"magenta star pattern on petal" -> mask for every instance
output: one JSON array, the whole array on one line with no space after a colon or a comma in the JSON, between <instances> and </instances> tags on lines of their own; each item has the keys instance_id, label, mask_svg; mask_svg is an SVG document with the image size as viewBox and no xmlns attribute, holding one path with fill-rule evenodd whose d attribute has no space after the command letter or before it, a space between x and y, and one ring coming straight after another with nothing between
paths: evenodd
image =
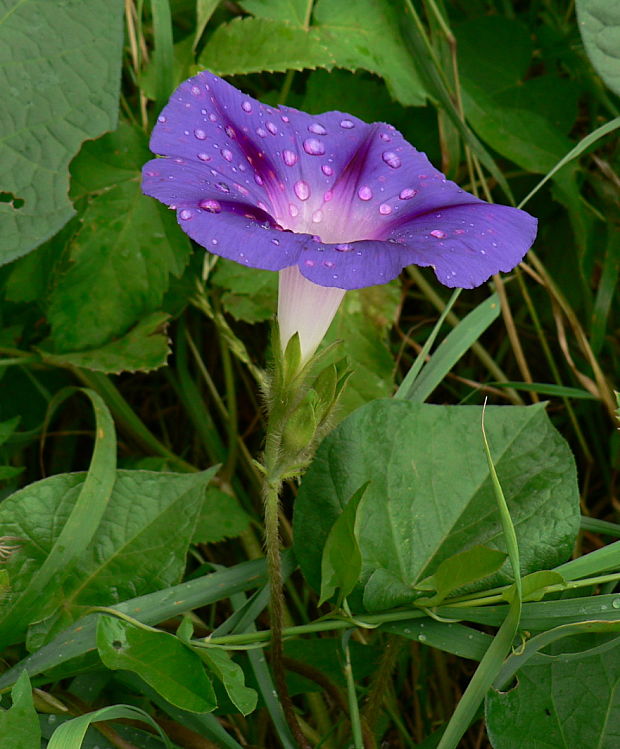
<instances>
[{"instance_id":1,"label":"magenta star pattern on petal","mask_svg":"<svg viewBox=\"0 0 620 749\"><path fill-rule=\"evenodd\" d=\"M143 191L176 210L180 226L191 238L210 251L251 267L275 270L296 267L301 275L318 286L352 289L388 282L409 264L432 267L441 283L451 287L474 288L499 271L509 271L519 263L535 239L537 221L523 210L487 203L462 190L437 170L391 126L381 123L368 124L346 113L330 112L315 116L287 107L270 107L252 99L213 74L202 72L180 85L161 114L151 136L151 151L163 157L149 161L143 169Z\"/></svg>"}]
</instances>

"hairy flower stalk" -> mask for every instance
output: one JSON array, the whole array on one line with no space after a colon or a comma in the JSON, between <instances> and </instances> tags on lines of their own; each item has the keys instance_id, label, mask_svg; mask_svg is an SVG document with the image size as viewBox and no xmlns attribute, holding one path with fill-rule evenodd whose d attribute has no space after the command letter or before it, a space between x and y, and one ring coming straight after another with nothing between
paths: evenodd
<instances>
[{"instance_id":1,"label":"hairy flower stalk","mask_svg":"<svg viewBox=\"0 0 620 749\"><path fill-rule=\"evenodd\" d=\"M346 291L389 282L407 265L432 266L439 281L449 287L474 288L498 272L515 268L536 238L536 219L519 209L484 202L448 180L393 127L384 123L368 124L346 113L329 112L314 116L291 108L266 106L206 71L180 84L161 114L151 136L150 149L161 157L149 161L143 168L143 191L175 210L180 227L203 248L249 267L280 271L278 311L279 345L274 346L275 372L267 398L270 411L264 458L265 476L264 492L267 554L271 580L274 669L285 713L300 744L305 743L285 689L281 641L282 590L279 555L278 500L282 480L302 473L319 439L329 427L329 419L347 376L333 365L320 370L315 353Z\"/></svg>"}]
</instances>

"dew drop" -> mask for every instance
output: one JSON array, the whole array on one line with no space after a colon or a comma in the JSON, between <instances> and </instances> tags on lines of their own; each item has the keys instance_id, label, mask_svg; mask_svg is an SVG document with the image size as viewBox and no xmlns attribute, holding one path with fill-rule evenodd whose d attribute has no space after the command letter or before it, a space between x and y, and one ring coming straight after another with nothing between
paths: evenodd
<instances>
[{"instance_id":1,"label":"dew drop","mask_svg":"<svg viewBox=\"0 0 620 749\"><path fill-rule=\"evenodd\" d=\"M252 106L251 102L246 100L246 101L242 102L241 107L243 111L247 113L251 113L252 111Z\"/></svg>"},{"instance_id":2,"label":"dew drop","mask_svg":"<svg viewBox=\"0 0 620 749\"><path fill-rule=\"evenodd\" d=\"M278 239L274 238L275 239L271 239L271 243L277 246L279 246L280 242Z\"/></svg>"},{"instance_id":3,"label":"dew drop","mask_svg":"<svg viewBox=\"0 0 620 749\"><path fill-rule=\"evenodd\" d=\"M282 155L284 162L287 166L293 166L298 162L298 157L296 153L286 148L282 153Z\"/></svg>"},{"instance_id":4,"label":"dew drop","mask_svg":"<svg viewBox=\"0 0 620 749\"><path fill-rule=\"evenodd\" d=\"M466 230L457 228L458 229L455 229L453 233L456 235L461 235L465 233L465 231Z\"/></svg>"},{"instance_id":5,"label":"dew drop","mask_svg":"<svg viewBox=\"0 0 620 749\"><path fill-rule=\"evenodd\" d=\"M349 243L342 243L340 244L336 244L335 246L335 250L339 252L349 252L353 250L353 246Z\"/></svg>"},{"instance_id":6,"label":"dew drop","mask_svg":"<svg viewBox=\"0 0 620 749\"><path fill-rule=\"evenodd\" d=\"M323 265L328 268L330 268L334 267L334 262L329 260L327 260L323 262Z\"/></svg>"},{"instance_id":7,"label":"dew drop","mask_svg":"<svg viewBox=\"0 0 620 749\"><path fill-rule=\"evenodd\" d=\"M292 203L290 204L289 205L289 211L290 215L294 218L298 216L299 212L297 206Z\"/></svg>"},{"instance_id":8,"label":"dew drop","mask_svg":"<svg viewBox=\"0 0 620 749\"><path fill-rule=\"evenodd\" d=\"M325 147L324 143L315 138L309 138L304 141L303 146L305 152L310 155L323 155L325 152Z\"/></svg>"},{"instance_id":9,"label":"dew drop","mask_svg":"<svg viewBox=\"0 0 620 749\"><path fill-rule=\"evenodd\" d=\"M613 599L611 603L612 607L616 609L620 609L620 598L615 598L617 599Z\"/></svg>"},{"instance_id":10,"label":"dew drop","mask_svg":"<svg viewBox=\"0 0 620 749\"><path fill-rule=\"evenodd\" d=\"M257 136L258 135L263 138L267 136L267 132L264 128L260 127L256 129Z\"/></svg>"},{"instance_id":11,"label":"dew drop","mask_svg":"<svg viewBox=\"0 0 620 749\"><path fill-rule=\"evenodd\" d=\"M317 210L313 213L312 217L312 221L315 223L319 223L321 222L323 218L323 214L321 210Z\"/></svg>"},{"instance_id":12,"label":"dew drop","mask_svg":"<svg viewBox=\"0 0 620 749\"><path fill-rule=\"evenodd\" d=\"M201 140L205 140L207 137L207 135L205 131L201 129L195 129L194 131L194 135L197 139Z\"/></svg>"},{"instance_id":13,"label":"dew drop","mask_svg":"<svg viewBox=\"0 0 620 749\"><path fill-rule=\"evenodd\" d=\"M309 267L313 267L315 264L316 263L312 260L309 259L305 260L305 265Z\"/></svg>"},{"instance_id":14,"label":"dew drop","mask_svg":"<svg viewBox=\"0 0 620 749\"><path fill-rule=\"evenodd\" d=\"M164 123L168 120L167 119L164 115L160 115L158 118L158 122L163 123Z\"/></svg>"},{"instance_id":15,"label":"dew drop","mask_svg":"<svg viewBox=\"0 0 620 749\"><path fill-rule=\"evenodd\" d=\"M328 131L319 123L313 123L308 126L308 131L314 134L321 135L325 135Z\"/></svg>"},{"instance_id":16,"label":"dew drop","mask_svg":"<svg viewBox=\"0 0 620 749\"><path fill-rule=\"evenodd\" d=\"M273 135L277 134L278 131L276 126L273 122L269 121L267 122L266 123L266 127L269 132Z\"/></svg>"},{"instance_id":17,"label":"dew drop","mask_svg":"<svg viewBox=\"0 0 620 749\"><path fill-rule=\"evenodd\" d=\"M182 220L189 220L192 216L192 211L188 209L184 209L180 211L179 216Z\"/></svg>"},{"instance_id":18,"label":"dew drop","mask_svg":"<svg viewBox=\"0 0 620 749\"><path fill-rule=\"evenodd\" d=\"M397 154L391 151L387 151L382 153L382 158L385 163L392 168L396 169L401 166L401 161Z\"/></svg>"},{"instance_id":19,"label":"dew drop","mask_svg":"<svg viewBox=\"0 0 620 749\"><path fill-rule=\"evenodd\" d=\"M324 202L328 202L332 200L333 196L333 192L330 190L329 190L324 193Z\"/></svg>"},{"instance_id":20,"label":"dew drop","mask_svg":"<svg viewBox=\"0 0 620 749\"><path fill-rule=\"evenodd\" d=\"M428 637L424 634L422 633L418 635L418 640L421 642L425 642L427 638Z\"/></svg>"},{"instance_id":21,"label":"dew drop","mask_svg":"<svg viewBox=\"0 0 620 749\"><path fill-rule=\"evenodd\" d=\"M216 122L217 120L216 114L212 113L209 116L209 120L212 122Z\"/></svg>"},{"instance_id":22,"label":"dew drop","mask_svg":"<svg viewBox=\"0 0 620 749\"><path fill-rule=\"evenodd\" d=\"M391 137L386 133L382 133L381 132L380 137L383 142L389 142L391 141Z\"/></svg>"},{"instance_id":23,"label":"dew drop","mask_svg":"<svg viewBox=\"0 0 620 749\"><path fill-rule=\"evenodd\" d=\"M294 187L294 191L297 196L300 200L304 201L308 199L310 195L310 188L307 182L300 180L295 183Z\"/></svg>"},{"instance_id":24,"label":"dew drop","mask_svg":"<svg viewBox=\"0 0 620 749\"><path fill-rule=\"evenodd\" d=\"M321 168L322 172L327 176L329 176L333 175L333 168L327 164L323 164Z\"/></svg>"},{"instance_id":25,"label":"dew drop","mask_svg":"<svg viewBox=\"0 0 620 749\"><path fill-rule=\"evenodd\" d=\"M226 134L232 139L236 139L236 132L232 126L228 125L225 129Z\"/></svg>"},{"instance_id":26,"label":"dew drop","mask_svg":"<svg viewBox=\"0 0 620 749\"><path fill-rule=\"evenodd\" d=\"M358 191L358 197L362 200L366 201L371 200L373 196L372 191L369 186L362 186Z\"/></svg>"},{"instance_id":27,"label":"dew drop","mask_svg":"<svg viewBox=\"0 0 620 749\"><path fill-rule=\"evenodd\" d=\"M403 200L407 200L413 198L417 193L417 191L411 188L404 188L399 194L399 198Z\"/></svg>"},{"instance_id":28,"label":"dew drop","mask_svg":"<svg viewBox=\"0 0 620 749\"><path fill-rule=\"evenodd\" d=\"M217 239L213 239L212 238L211 243L213 246L217 246L218 242L218 240Z\"/></svg>"},{"instance_id":29,"label":"dew drop","mask_svg":"<svg viewBox=\"0 0 620 749\"><path fill-rule=\"evenodd\" d=\"M379 210L380 214L384 215L388 215L392 213L392 209L390 205L384 203L379 206Z\"/></svg>"},{"instance_id":30,"label":"dew drop","mask_svg":"<svg viewBox=\"0 0 620 749\"><path fill-rule=\"evenodd\" d=\"M209 199L205 199L199 202L199 207L211 213L217 213L221 212L222 208L221 204L217 200Z\"/></svg>"},{"instance_id":31,"label":"dew drop","mask_svg":"<svg viewBox=\"0 0 620 749\"><path fill-rule=\"evenodd\" d=\"M226 148L221 148L223 149L219 152L222 154L222 158L227 160L225 161L232 161L233 159L232 151L230 151Z\"/></svg>"},{"instance_id":32,"label":"dew drop","mask_svg":"<svg viewBox=\"0 0 620 749\"><path fill-rule=\"evenodd\" d=\"M266 204L261 201L258 201L257 206L262 210L267 213L269 210Z\"/></svg>"},{"instance_id":33,"label":"dew drop","mask_svg":"<svg viewBox=\"0 0 620 749\"><path fill-rule=\"evenodd\" d=\"M437 229L430 231L430 235L434 237L439 239L443 239L447 237L447 235L444 231Z\"/></svg>"},{"instance_id":34,"label":"dew drop","mask_svg":"<svg viewBox=\"0 0 620 749\"><path fill-rule=\"evenodd\" d=\"M259 174L255 174L254 177L255 182L260 186L261 186L265 183L264 182L262 178Z\"/></svg>"},{"instance_id":35,"label":"dew drop","mask_svg":"<svg viewBox=\"0 0 620 749\"><path fill-rule=\"evenodd\" d=\"M200 88L197 86L193 86L192 85L191 90L192 95L197 96L199 96L201 92Z\"/></svg>"},{"instance_id":36,"label":"dew drop","mask_svg":"<svg viewBox=\"0 0 620 749\"><path fill-rule=\"evenodd\" d=\"M204 162L212 161L211 160L211 156L204 152L202 152L197 154L198 159Z\"/></svg>"},{"instance_id":37,"label":"dew drop","mask_svg":"<svg viewBox=\"0 0 620 749\"><path fill-rule=\"evenodd\" d=\"M217 182L216 186L221 192L228 193L230 192L230 188L227 184L222 182Z\"/></svg>"},{"instance_id":38,"label":"dew drop","mask_svg":"<svg viewBox=\"0 0 620 749\"><path fill-rule=\"evenodd\" d=\"M350 129L354 128L354 124L351 120L347 119L343 119L340 123L340 126L345 129Z\"/></svg>"},{"instance_id":39,"label":"dew drop","mask_svg":"<svg viewBox=\"0 0 620 749\"><path fill-rule=\"evenodd\" d=\"M285 115L282 115L281 118L283 122L288 123L289 121L289 117Z\"/></svg>"}]
</instances>

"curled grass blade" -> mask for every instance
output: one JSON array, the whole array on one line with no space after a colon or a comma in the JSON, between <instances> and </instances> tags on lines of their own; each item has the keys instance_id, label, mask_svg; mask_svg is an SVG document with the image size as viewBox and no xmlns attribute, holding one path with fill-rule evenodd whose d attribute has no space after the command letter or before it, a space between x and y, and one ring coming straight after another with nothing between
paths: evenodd
<instances>
[{"instance_id":1,"label":"curled grass blade","mask_svg":"<svg viewBox=\"0 0 620 749\"><path fill-rule=\"evenodd\" d=\"M10 605L0 620L0 642L6 644L16 642L25 630L33 613L40 611L41 600L46 597L46 589L52 580L64 578L74 561L88 546L98 526L112 492L116 477L116 439L114 426L109 410L99 395L90 389L71 388L62 389L50 402L44 432L47 428L47 423L60 404L75 392L81 392L89 398L93 407L96 423L95 446L87 475L70 515L44 563L34 574L28 585Z\"/></svg>"}]
</instances>

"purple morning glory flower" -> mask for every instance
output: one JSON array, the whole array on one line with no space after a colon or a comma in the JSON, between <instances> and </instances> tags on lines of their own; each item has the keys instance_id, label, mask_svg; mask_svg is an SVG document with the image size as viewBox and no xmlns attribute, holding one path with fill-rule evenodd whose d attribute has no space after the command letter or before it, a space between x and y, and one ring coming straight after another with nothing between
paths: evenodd
<instances>
[{"instance_id":1,"label":"purple morning glory flower","mask_svg":"<svg viewBox=\"0 0 620 749\"><path fill-rule=\"evenodd\" d=\"M279 318L283 345L299 327L301 314L314 329L301 337L305 356L316 348L334 315L345 291L388 282L409 264L432 266L440 282L451 287L474 288L499 271L508 271L518 264L535 239L537 220L519 209L487 203L460 189L437 170L389 124L368 124L353 116L334 111L314 116L288 107L270 107L252 99L213 74L202 72L180 85L161 114L151 136L150 150L165 157L149 161L143 168L143 191L176 210L179 224L190 237L210 251L251 267L280 271Z\"/></svg>"}]
</instances>

